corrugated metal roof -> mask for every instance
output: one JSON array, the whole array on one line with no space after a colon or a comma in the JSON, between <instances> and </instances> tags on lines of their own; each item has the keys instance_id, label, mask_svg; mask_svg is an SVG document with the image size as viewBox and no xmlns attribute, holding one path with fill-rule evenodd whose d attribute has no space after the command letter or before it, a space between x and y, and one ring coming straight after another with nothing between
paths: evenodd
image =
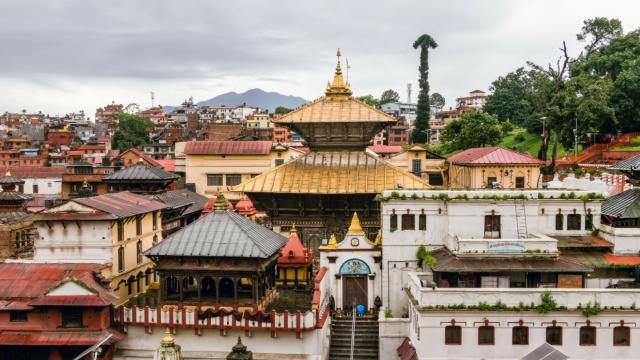
<instances>
[{"instance_id":1,"label":"corrugated metal roof","mask_svg":"<svg viewBox=\"0 0 640 360\"><path fill-rule=\"evenodd\" d=\"M62 220L67 220L71 221L74 220L85 221L116 220L121 217L111 214L107 213L98 210L93 212L87 213L77 213L73 212L67 213L49 213L41 211L32 215L32 220L35 221Z\"/></svg>"},{"instance_id":2,"label":"corrugated metal roof","mask_svg":"<svg viewBox=\"0 0 640 360\"><path fill-rule=\"evenodd\" d=\"M373 122L388 123L392 125L396 123L397 119L352 97L345 99L335 99L330 96L326 96L303 106L276 119L272 119L272 122L278 124L322 122L322 123L335 122Z\"/></svg>"},{"instance_id":3,"label":"corrugated metal roof","mask_svg":"<svg viewBox=\"0 0 640 360\"><path fill-rule=\"evenodd\" d=\"M0 345L25 346L92 346L108 337L109 335L113 335L105 344L112 344L124 338L124 334L112 328L94 331L86 330L85 331L74 329L73 330L59 331L0 331Z\"/></svg>"},{"instance_id":4,"label":"corrugated metal roof","mask_svg":"<svg viewBox=\"0 0 640 360\"><path fill-rule=\"evenodd\" d=\"M84 273L94 271L98 271L103 265L92 263L80 263L72 264L66 263L62 264L58 263L0 263L0 298L36 298L42 295L47 290L59 282L68 277L78 277Z\"/></svg>"},{"instance_id":5,"label":"corrugated metal roof","mask_svg":"<svg viewBox=\"0 0 640 360\"><path fill-rule=\"evenodd\" d=\"M0 200L7 201L25 201L30 200L33 198L31 196L16 192L12 191L9 191L5 192L0 192Z\"/></svg>"},{"instance_id":6,"label":"corrugated metal roof","mask_svg":"<svg viewBox=\"0 0 640 360\"><path fill-rule=\"evenodd\" d=\"M116 216L120 218L133 216L149 212L168 208L168 205L162 203L157 201L150 200L144 197L126 191L117 193L103 195L85 198L77 198L70 200Z\"/></svg>"},{"instance_id":7,"label":"corrugated metal roof","mask_svg":"<svg viewBox=\"0 0 640 360\"><path fill-rule=\"evenodd\" d=\"M194 202L193 204L184 211L183 215L185 215L200 211L202 211L210 198L206 196L198 194L189 190L185 189L181 189L175 190L169 192L169 193L177 195Z\"/></svg>"},{"instance_id":8,"label":"corrugated metal roof","mask_svg":"<svg viewBox=\"0 0 640 360\"><path fill-rule=\"evenodd\" d=\"M132 166L125 168L103 177L101 181L108 182L139 181L144 182L148 181L153 182L164 182L177 180L179 176L143 162L138 162Z\"/></svg>"},{"instance_id":9,"label":"corrugated metal roof","mask_svg":"<svg viewBox=\"0 0 640 360\"><path fill-rule=\"evenodd\" d=\"M640 155L636 155L636 156L630 158L619 162L615 164L608 169L612 170L629 170L640 171Z\"/></svg>"},{"instance_id":10,"label":"corrugated metal roof","mask_svg":"<svg viewBox=\"0 0 640 360\"><path fill-rule=\"evenodd\" d=\"M10 175L6 175L1 177L0 178L0 184L23 184L26 182L23 180Z\"/></svg>"},{"instance_id":11,"label":"corrugated metal roof","mask_svg":"<svg viewBox=\"0 0 640 360\"><path fill-rule=\"evenodd\" d=\"M184 153L187 154L269 154L273 143L269 141L188 141L185 147Z\"/></svg>"},{"instance_id":12,"label":"corrugated metal roof","mask_svg":"<svg viewBox=\"0 0 640 360\"><path fill-rule=\"evenodd\" d=\"M144 196L152 200L158 201L170 206L171 209L176 209L191 206L194 202L194 201L186 198L179 195L168 192L163 193L148 195Z\"/></svg>"},{"instance_id":13,"label":"corrugated metal roof","mask_svg":"<svg viewBox=\"0 0 640 360\"><path fill-rule=\"evenodd\" d=\"M545 164L542 161L527 155L521 154L509 149L498 147L490 147L486 148L477 148L469 149L460 153L450 156L447 161L452 163L475 164Z\"/></svg>"},{"instance_id":14,"label":"corrugated metal roof","mask_svg":"<svg viewBox=\"0 0 640 360\"><path fill-rule=\"evenodd\" d=\"M248 193L277 193L328 194L376 194L388 189L399 189L399 183L403 189L431 189L428 183L412 174L394 166L381 159L362 151L327 151L325 152L312 152L297 158L264 173L233 188L234 191L242 191Z\"/></svg>"},{"instance_id":15,"label":"corrugated metal roof","mask_svg":"<svg viewBox=\"0 0 640 360\"><path fill-rule=\"evenodd\" d=\"M175 233L166 239L145 252L145 256L183 256L216 257L259 258L268 258L280 250L287 242L287 238L233 212L217 210L210 213Z\"/></svg>"},{"instance_id":16,"label":"corrugated metal roof","mask_svg":"<svg viewBox=\"0 0 640 360\"><path fill-rule=\"evenodd\" d=\"M514 259L509 257L501 258L463 258L457 257L445 249L440 249L431 253L436 259L436 264L433 268L434 271L441 272L449 272L482 271L486 272L501 271L525 271L548 272L583 272L592 271L592 269L579 263L561 258L547 258L543 259L521 258Z\"/></svg>"},{"instance_id":17,"label":"corrugated metal roof","mask_svg":"<svg viewBox=\"0 0 640 360\"><path fill-rule=\"evenodd\" d=\"M375 145L367 147L371 151L372 151L377 154L392 154L399 153L403 150L401 146L376 145Z\"/></svg>"},{"instance_id":18,"label":"corrugated metal roof","mask_svg":"<svg viewBox=\"0 0 640 360\"><path fill-rule=\"evenodd\" d=\"M549 344L545 342L540 346L532 351L528 354L524 356L521 360L565 360L570 358Z\"/></svg>"},{"instance_id":19,"label":"corrugated metal roof","mask_svg":"<svg viewBox=\"0 0 640 360\"><path fill-rule=\"evenodd\" d=\"M640 188L633 188L620 193L619 193L608 198L602 203L601 214L614 217L621 219L640 218Z\"/></svg>"}]
</instances>

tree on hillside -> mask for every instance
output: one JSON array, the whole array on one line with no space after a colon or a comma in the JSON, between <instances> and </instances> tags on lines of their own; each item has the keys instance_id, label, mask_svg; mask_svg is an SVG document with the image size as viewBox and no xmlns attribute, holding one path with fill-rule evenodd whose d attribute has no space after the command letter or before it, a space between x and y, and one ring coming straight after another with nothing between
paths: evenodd
<instances>
[{"instance_id":1,"label":"tree on hillside","mask_svg":"<svg viewBox=\"0 0 640 360\"><path fill-rule=\"evenodd\" d=\"M118 119L118 130L116 130L112 138L112 148L124 151L130 148L137 147L150 141L148 133L148 129L152 129L156 126L148 119L139 117L139 116L123 113L113 114L114 117Z\"/></svg>"},{"instance_id":2,"label":"tree on hillside","mask_svg":"<svg viewBox=\"0 0 640 360\"><path fill-rule=\"evenodd\" d=\"M140 113L140 106L136 103L131 103L124 107L123 112L128 114L135 115L139 115Z\"/></svg>"},{"instance_id":3,"label":"tree on hillside","mask_svg":"<svg viewBox=\"0 0 640 360\"><path fill-rule=\"evenodd\" d=\"M399 94L395 91L391 89L387 89L389 90L384 91L381 96L380 99L380 104L383 104L391 102L395 102L399 101Z\"/></svg>"},{"instance_id":4,"label":"tree on hillside","mask_svg":"<svg viewBox=\"0 0 640 360\"><path fill-rule=\"evenodd\" d=\"M430 114L429 87L428 77L429 73L428 59L429 49L434 49L438 46L434 39L429 34L423 34L413 44L414 49L420 48L419 83L420 90L419 91L417 107L417 115L412 133L412 140L416 143L424 143L428 142L428 134Z\"/></svg>"},{"instance_id":5,"label":"tree on hillside","mask_svg":"<svg viewBox=\"0 0 640 360\"><path fill-rule=\"evenodd\" d=\"M448 151L465 150L478 147L493 146L499 144L502 139L502 135L501 128L496 116L487 113L482 111L468 111L463 114L456 120L450 122L446 125L443 133L441 134L440 139Z\"/></svg>"},{"instance_id":6,"label":"tree on hillside","mask_svg":"<svg viewBox=\"0 0 640 360\"><path fill-rule=\"evenodd\" d=\"M374 95L369 94L368 95L357 97L357 100L361 101L369 105L374 107L380 104L380 101L377 99L372 96Z\"/></svg>"},{"instance_id":7,"label":"tree on hillside","mask_svg":"<svg viewBox=\"0 0 640 360\"><path fill-rule=\"evenodd\" d=\"M430 97L431 105L435 107L437 111L441 111L444 107L446 102L444 97L439 93L433 93Z\"/></svg>"},{"instance_id":8,"label":"tree on hillside","mask_svg":"<svg viewBox=\"0 0 640 360\"><path fill-rule=\"evenodd\" d=\"M491 93L488 97L486 104L483 106L483 110L491 114L496 115L500 122L509 121L514 124L522 125L536 110L536 106L533 97L534 91L532 74L521 67L515 71L500 77L494 81L489 89Z\"/></svg>"},{"instance_id":9,"label":"tree on hillside","mask_svg":"<svg viewBox=\"0 0 640 360\"><path fill-rule=\"evenodd\" d=\"M289 112L290 112L290 110L282 106L278 106L275 110L275 113L278 114L285 114Z\"/></svg>"}]
</instances>

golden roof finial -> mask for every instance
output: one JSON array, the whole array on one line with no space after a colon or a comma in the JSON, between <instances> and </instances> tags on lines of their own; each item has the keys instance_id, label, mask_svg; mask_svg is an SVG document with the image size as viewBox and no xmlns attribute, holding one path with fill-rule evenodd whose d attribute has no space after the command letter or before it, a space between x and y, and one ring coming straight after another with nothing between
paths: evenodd
<instances>
[{"instance_id":1,"label":"golden roof finial","mask_svg":"<svg viewBox=\"0 0 640 360\"><path fill-rule=\"evenodd\" d=\"M341 72L340 59L341 54L339 48L337 52L338 59L335 73L333 83L327 87L326 95L331 96L336 98L351 97L352 93L349 87L345 82Z\"/></svg>"},{"instance_id":2,"label":"golden roof finial","mask_svg":"<svg viewBox=\"0 0 640 360\"><path fill-rule=\"evenodd\" d=\"M296 224L293 224L291 229L290 232L291 233L296 234L297 232L295 225Z\"/></svg>"},{"instance_id":3,"label":"golden roof finial","mask_svg":"<svg viewBox=\"0 0 640 360\"><path fill-rule=\"evenodd\" d=\"M326 248L329 249L336 249L337 242L336 238L334 234L332 234L330 238L329 242Z\"/></svg>"},{"instance_id":4,"label":"golden roof finial","mask_svg":"<svg viewBox=\"0 0 640 360\"><path fill-rule=\"evenodd\" d=\"M354 212L354 214L352 218L351 224L347 232L348 233L363 233L363 229L362 228L358 217L356 212Z\"/></svg>"},{"instance_id":5,"label":"golden roof finial","mask_svg":"<svg viewBox=\"0 0 640 360\"><path fill-rule=\"evenodd\" d=\"M374 244L377 246L381 246L381 236L379 231L378 233L375 240Z\"/></svg>"},{"instance_id":6,"label":"golden roof finial","mask_svg":"<svg viewBox=\"0 0 640 360\"><path fill-rule=\"evenodd\" d=\"M164 337L161 341L161 345L166 346L170 346L174 344L175 342L175 340L170 336L170 332L168 327L167 329Z\"/></svg>"},{"instance_id":7,"label":"golden roof finial","mask_svg":"<svg viewBox=\"0 0 640 360\"><path fill-rule=\"evenodd\" d=\"M5 176L10 177L11 176L10 171L11 170L7 169L6 174Z\"/></svg>"}]
</instances>

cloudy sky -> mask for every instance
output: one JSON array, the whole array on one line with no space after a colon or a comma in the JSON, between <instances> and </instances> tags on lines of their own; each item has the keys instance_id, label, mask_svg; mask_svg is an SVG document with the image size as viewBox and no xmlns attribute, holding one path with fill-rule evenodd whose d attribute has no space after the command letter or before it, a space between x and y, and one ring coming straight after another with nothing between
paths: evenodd
<instances>
[{"instance_id":1,"label":"cloudy sky","mask_svg":"<svg viewBox=\"0 0 640 360\"><path fill-rule=\"evenodd\" d=\"M351 65L349 77L354 95L372 94L378 98L385 89L394 88L405 100L407 83L413 83L413 101L417 98L419 50L412 49L413 41L426 32L440 44L430 52L430 90L443 94L449 106L453 106L456 98L476 89L487 91L492 81L530 61L543 64L556 61L560 54L558 48L565 39L571 55L576 56L584 45L574 40L585 19L599 17L620 18L626 32L640 28L640 1L425 1L359 1L262 1L187 1L131 1L20 1L0 0L0 112L37 111L53 115L83 110L92 118L96 108L113 102L126 104L134 102L145 108L151 105L150 92L155 92L156 104L177 105L190 96L199 102L229 91L241 92L254 88L313 99L321 96L334 71L338 46Z\"/></svg>"}]
</instances>

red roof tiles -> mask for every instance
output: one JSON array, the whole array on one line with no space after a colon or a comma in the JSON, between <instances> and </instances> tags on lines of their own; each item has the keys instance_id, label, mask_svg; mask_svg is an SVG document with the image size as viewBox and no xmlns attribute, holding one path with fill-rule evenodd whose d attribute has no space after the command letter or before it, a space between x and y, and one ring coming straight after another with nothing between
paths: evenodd
<instances>
[{"instance_id":1,"label":"red roof tiles","mask_svg":"<svg viewBox=\"0 0 640 360\"><path fill-rule=\"evenodd\" d=\"M175 160L156 160L156 162L160 164L163 168L164 171L171 172L175 172Z\"/></svg>"},{"instance_id":2,"label":"red roof tiles","mask_svg":"<svg viewBox=\"0 0 640 360\"><path fill-rule=\"evenodd\" d=\"M309 266L313 260L313 253L303 246L297 235L297 231L294 226L291 230L288 243L279 251L283 255L277 259L278 267L295 266Z\"/></svg>"},{"instance_id":3,"label":"red roof tiles","mask_svg":"<svg viewBox=\"0 0 640 360\"><path fill-rule=\"evenodd\" d=\"M67 277L78 277L84 273L94 271L98 271L103 265L92 263L71 264L47 263L2 263L0 266L0 298L36 298L42 295L53 286Z\"/></svg>"},{"instance_id":4,"label":"red roof tiles","mask_svg":"<svg viewBox=\"0 0 640 360\"><path fill-rule=\"evenodd\" d=\"M486 148L473 148L451 156L446 160L452 163L475 164L544 164L544 162L530 156L519 153L505 148L497 147L490 147Z\"/></svg>"},{"instance_id":5,"label":"red roof tiles","mask_svg":"<svg viewBox=\"0 0 640 360\"><path fill-rule=\"evenodd\" d=\"M122 157L125 153L131 152L138 156L143 158L144 160L145 161L151 165L162 169L163 168L162 164L159 163L155 160L143 153L134 148L130 148L130 149L125 151L121 153L118 157Z\"/></svg>"},{"instance_id":6,"label":"red roof tiles","mask_svg":"<svg viewBox=\"0 0 640 360\"><path fill-rule=\"evenodd\" d=\"M168 208L169 206L163 203L156 201L125 191L125 192L106 194L98 196L85 198L78 198L71 200L79 203L118 217L127 217Z\"/></svg>"},{"instance_id":7,"label":"red roof tiles","mask_svg":"<svg viewBox=\"0 0 640 360\"><path fill-rule=\"evenodd\" d=\"M4 166L0 166L0 174L5 174L8 169L12 176L18 178L61 178L61 175L67 173L67 169L66 166L39 167L37 166L12 166L8 167Z\"/></svg>"},{"instance_id":8,"label":"red roof tiles","mask_svg":"<svg viewBox=\"0 0 640 360\"><path fill-rule=\"evenodd\" d=\"M106 344L112 344L124 338L124 334L114 329L110 328L99 331L49 331L39 332L33 331L29 332L23 331L2 331L0 334L0 345L27 346L91 346L103 340L110 335L113 335Z\"/></svg>"},{"instance_id":9,"label":"red roof tiles","mask_svg":"<svg viewBox=\"0 0 640 360\"><path fill-rule=\"evenodd\" d=\"M273 143L269 141L191 141L186 144L184 153L187 154L269 154Z\"/></svg>"},{"instance_id":10,"label":"red roof tiles","mask_svg":"<svg viewBox=\"0 0 640 360\"><path fill-rule=\"evenodd\" d=\"M374 146L370 146L367 148L377 154L392 154L399 153L403 150L401 146L376 145L372 145Z\"/></svg>"}]
</instances>

